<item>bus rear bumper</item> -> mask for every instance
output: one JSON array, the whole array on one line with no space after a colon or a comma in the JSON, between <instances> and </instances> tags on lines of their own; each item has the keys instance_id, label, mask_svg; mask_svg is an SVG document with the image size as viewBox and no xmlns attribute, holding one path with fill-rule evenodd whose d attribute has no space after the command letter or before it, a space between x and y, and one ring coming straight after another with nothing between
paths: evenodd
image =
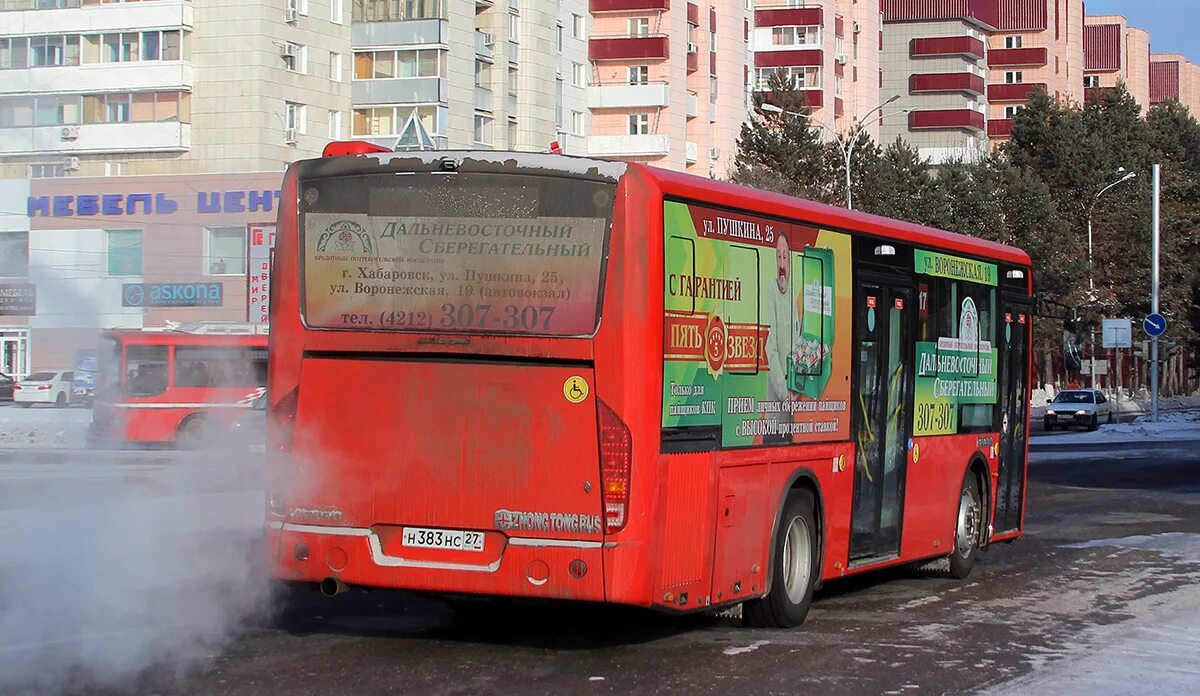
<instances>
[{"instance_id":1,"label":"bus rear bumper","mask_svg":"<svg viewBox=\"0 0 1200 696\"><path fill-rule=\"evenodd\" d=\"M268 525L266 540L274 578L286 582L317 583L332 577L350 586L438 593L554 599L601 602L605 600L603 554L603 542L569 541L549 539L509 539L499 557L488 563L473 564L440 562L429 558L411 559L385 553L379 538L370 528L332 527L275 522Z\"/></svg>"}]
</instances>

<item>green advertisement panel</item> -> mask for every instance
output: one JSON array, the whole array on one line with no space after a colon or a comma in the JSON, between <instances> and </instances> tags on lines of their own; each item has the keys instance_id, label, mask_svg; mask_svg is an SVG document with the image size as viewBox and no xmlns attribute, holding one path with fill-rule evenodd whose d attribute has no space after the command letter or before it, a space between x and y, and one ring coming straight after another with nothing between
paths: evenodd
<instances>
[{"instance_id":1,"label":"green advertisement panel","mask_svg":"<svg viewBox=\"0 0 1200 696\"><path fill-rule=\"evenodd\" d=\"M663 427L665 432L718 428L723 448L847 438L849 433L850 239L845 235L736 212L667 201L664 206L665 277Z\"/></svg>"}]
</instances>

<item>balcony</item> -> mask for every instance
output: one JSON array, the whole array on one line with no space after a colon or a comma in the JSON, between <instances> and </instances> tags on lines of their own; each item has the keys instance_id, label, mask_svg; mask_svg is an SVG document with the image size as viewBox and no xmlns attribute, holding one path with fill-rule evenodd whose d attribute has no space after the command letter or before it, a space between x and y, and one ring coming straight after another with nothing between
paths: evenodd
<instances>
[{"instance_id":1,"label":"balcony","mask_svg":"<svg viewBox=\"0 0 1200 696\"><path fill-rule=\"evenodd\" d=\"M351 93L352 103L356 105L387 104L433 103L446 101L446 79L437 77L354 80L351 85Z\"/></svg>"},{"instance_id":2,"label":"balcony","mask_svg":"<svg viewBox=\"0 0 1200 696\"><path fill-rule=\"evenodd\" d=\"M1118 88L1114 87L1087 87L1085 90L1085 103L1089 103L1095 101L1102 101L1110 95L1115 94Z\"/></svg>"},{"instance_id":3,"label":"balcony","mask_svg":"<svg viewBox=\"0 0 1200 696\"><path fill-rule=\"evenodd\" d=\"M655 12L666 11L670 9L670 0L589 0L589 10L592 14L634 12L644 12L648 11Z\"/></svg>"},{"instance_id":4,"label":"balcony","mask_svg":"<svg viewBox=\"0 0 1200 696\"><path fill-rule=\"evenodd\" d=\"M692 164L698 162L698 156L699 148L697 143L692 141L685 141L685 159L687 163Z\"/></svg>"},{"instance_id":5,"label":"balcony","mask_svg":"<svg viewBox=\"0 0 1200 696\"><path fill-rule=\"evenodd\" d=\"M686 12L688 24L697 27L699 26L699 5L694 2L688 2Z\"/></svg>"},{"instance_id":6,"label":"balcony","mask_svg":"<svg viewBox=\"0 0 1200 696\"><path fill-rule=\"evenodd\" d=\"M71 127L73 136L67 139L63 137L65 125L0 128L0 155L70 154L130 153L153 152L182 152L191 149L191 124L174 121L83 124Z\"/></svg>"},{"instance_id":7,"label":"balcony","mask_svg":"<svg viewBox=\"0 0 1200 696\"><path fill-rule=\"evenodd\" d=\"M415 19L400 21L354 22L351 27L351 42L353 47L357 49L372 47L398 47L448 43L448 21L441 19Z\"/></svg>"},{"instance_id":8,"label":"balcony","mask_svg":"<svg viewBox=\"0 0 1200 696\"><path fill-rule=\"evenodd\" d=\"M588 108L595 109L650 107L666 107L669 101L669 85L663 82L636 85L624 83L595 85L588 89Z\"/></svg>"},{"instance_id":9,"label":"balcony","mask_svg":"<svg viewBox=\"0 0 1200 696\"><path fill-rule=\"evenodd\" d=\"M988 54L988 66L993 67L1023 67L1048 65L1048 52L1046 48L1014 48L1012 49L991 49Z\"/></svg>"},{"instance_id":10,"label":"balcony","mask_svg":"<svg viewBox=\"0 0 1200 696\"><path fill-rule=\"evenodd\" d=\"M150 29L191 28L193 24L193 2L181 0L157 0L153 2L91 4L78 8L25 10L2 13L10 23L2 33L7 34L53 34L94 33Z\"/></svg>"},{"instance_id":11,"label":"balcony","mask_svg":"<svg viewBox=\"0 0 1200 696\"><path fill-rule=\"evenodd\" d=\"M475 48L476 56L484 59L491 60L494 58L494 48L495 38L493 34L476 30L475 35Z\"/></svg>"},{"instance_id":12,"label":"balcony","mask_svg":"<svg viewBox=\"0 0 1200 696\"><path fill-rule=\"evenodd\" d=\"M794 50L763 52L756 52L754 56L754 66L760 68L785 67L819 67L824 65L824 55L821 49L801 49Z\"/></svg>"},{"instance_id":13,"label":"balcony","mask_svg":"<svg viewBox=\"0 0 1200 696\"><path fill-rule=\"evenodd\" d=\"M1048 86L1044 83L1013 83L1011 84L992 84L987 87L988 100L992 102L1025 102L1035 92L1040 90L1045 91Z\"/></svg>"},{"instance_id":14,"label":"balcony","mask_svg":"<svg viewBox=\"0 0 1200 696\"><path fill-rule=\"evenodd\" d=\"M694 118L698 116L699 112L699 103L698 94L694 92L689 92L686 99L686 118Z\"/></svg>"},{"instance_id":15,"label":"balcony","mask_svg":"<svg viewBox=\"0 0 1200 696\"><path fill-rule=\"evenodd\" d=\"M8 70L2 71L6 79L0 85L0 93L85 93L131 91L190 91L194 84L194 69L191 62L179 61L143 61L139 62L91 64L80 66L41 67Z\"/></svg>"},{"instance_id":16,"label":"balcony","mask_svg":"<svg viewBox=\"0 0 1200 696\"><path fill-rule=\"evenodd\" d=\"M1011 137L1012 129L1012 119L989 119L987 123L987 133L990 138L1007 138Z\"/></svg>"},{"instance_id":17,"label":"balcony","mask_svg":"<svg viewBox=\"0 0 1200 696\"><path fill-rule=\"evenodd\" d=\"M985 130L985 118L983 114L972 109L944 109L940 110L924 110L909 112L909 130L973 130L981 132Z\"/></svg>"},{"instance_id":18,"label":"balcony","mask_svg":"<svg viewBox=\"0 0 1200 696\"><path fill-rule=\"evenodd\" d=\"M981 96L985 90L985 81L983 77L972 73L960 72L956 73L940 73L918 74L910 75L909 94L960 92Z\"/></svg>"},{"instance_id":19,"label":"balcony","mask_svg":"<svg viewBox=\"0 0 1200 696\"><path fill-rule=\"evenodd\" d=\"M807 88L801 87L797 88L800 93L805 99L805 104L815 110L824 107L824 92L822 88L818 87L811 87ZM771 93L764 89L759 91L765 94Z\"/></svg>"},{"instance_id":20,"label":"balcony","mask_svg":"<svg viewBox=\"0 0 1200 696\"><path fill-rule=\"evenodd\" d=\"M644 157L664 156L669 154L670 146L669 136L662 134L645 134L643 135L593 135L588 137L588 155L595 157Z\"/></svg>"},{"instance_id":21,"label":"balcony","mask_svg":"<svg viewBox=\"0 0 1200 696\"><path fill-rule=\"evenodd\" d=\"M954 36L950 37L917 38L910 41L910 58L932 57L959 56L982 59L986 56L986 46L982 40L969 36Z\"/></svg>"},{"instance_id":22,"label":"balcony","mask_svg":"<svg viewBox=\"0 0 1200 696\"><path fill-rule=\"evenodd\" d=\"M475 85L474 105L476 110L480 111L491 112L493 109L493 100L492 91L486 87Z\"/></svg>"},{"instance_id":23,"label":"balcony","mask_svg":"<svg viewBox=\"0 0 1200 696\"><path fill-rule=\"evenodd\" d=\"M669 58L669 38L665 35L629 36L590 38L588 52L589 60L598 61L639 60L665 60Z\"/></svg>"},{"instance_id":24,"label":"balcony","mask_svg":"<svg viewBox=\"0 0 1200 696\"><path fill-rule=\"evenodd\" d=\"M798 26L821 26L823 22L822 8L778 8L756 9L754 13L755 27Z\"/></svg>"},{"instance_id":25,"label":"balcony","mask_svg":"<svg viewBox=\"0 0 1200 696\"><path fill-rule=\"evenodd\" d=\"M688 74L694 73L698 70L699 62L698 53L693 51L689 51L686 58L686 70Z\"/></svg>"}]
</instances>

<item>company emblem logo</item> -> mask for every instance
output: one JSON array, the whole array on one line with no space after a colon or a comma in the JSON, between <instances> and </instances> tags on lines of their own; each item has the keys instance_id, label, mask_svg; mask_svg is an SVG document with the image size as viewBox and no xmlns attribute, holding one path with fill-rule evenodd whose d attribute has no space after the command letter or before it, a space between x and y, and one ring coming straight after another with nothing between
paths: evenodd
<instances>
[{"instance_id":1,"label":"company emblem logo","mask_svg":"<svg viewBox=\"0 0 1200 696\"><path fill-rule=\"evenodd\" d=\"M374 251L372 238L362 226L350 220L341 220L333 223L318 237L317 249L320 253L329 251L351 253L357 252L370 253Z\"/></svg>"},{"instance_id":2,"label":"company emblem logo","mask_svg":"<svg viewBox=\"0 0 1200 696\"><path fill-rule=\"evenodd\" d=\"M714 314L709 317L705 330L705 356L709 372L716 378L721 374L727 357L728 333L726 325L718 315Z\"/></svg>"}]
</instances>

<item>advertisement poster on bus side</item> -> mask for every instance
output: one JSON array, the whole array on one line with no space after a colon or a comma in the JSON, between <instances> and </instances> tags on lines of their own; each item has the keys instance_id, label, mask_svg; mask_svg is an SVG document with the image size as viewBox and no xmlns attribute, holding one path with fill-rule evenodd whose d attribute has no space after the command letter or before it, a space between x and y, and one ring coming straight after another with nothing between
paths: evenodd
<instances>
[{"instance_id":1,"label":"advertisement poster on bus side","mask_svg":"<svg viewBox=\"0 0 1200 696\"><path fill-rule=\"evenodd\" d=\"M664 204L665 278L663 428L719 427L723 448L847 439L850 431L851 245L848 235L741 213L669 201Z\"/></svg>"},{"instance_id":2,"label":"advertisement poster on bus side","mask_svg":"<svg viewBox=\"0 0 1200 696\"><path fill-rule=\"evenodd\" d=\"M957 433L959 428L959 406L971 404L997 404L997 348L984 335L981 325L981 309L989 313L988 324L993 326L996 321L991 309L977 307L974 299L968 295L955 305L957 335L952 337L940 336L934 341L917 341L916 346L917 367L914 398L914 435L920 436ZM993 264L917 249L914 255L916 273L993 286L997 285L997 267Z\"/></svg>"}]
</instances>

